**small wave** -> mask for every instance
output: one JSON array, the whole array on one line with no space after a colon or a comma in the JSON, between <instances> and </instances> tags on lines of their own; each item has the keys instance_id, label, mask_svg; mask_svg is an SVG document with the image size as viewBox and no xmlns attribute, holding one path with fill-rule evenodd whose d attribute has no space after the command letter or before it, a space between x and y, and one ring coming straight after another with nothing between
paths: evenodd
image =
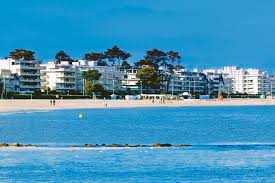
<instances>
[{"instance_id":1,"label":"small wave","mask_svg":"<svg viewBox=\"0 0 275 183\"><path fill-rule=\"evenodd\" d=\"M275 146L275 143L273 142L227 142L225 143L217 143L203 144L206 146Z\"/></svg>"},{"instance_id":2,"label":"small wave","mask_svg":"<svg viewBox=\"0 0 275 183\"><path fill-rule=\"evenodd\" d=\"M115 150L120 150L133 149L135 148L125 147L114 147L116 148L110 147L1 147L0 149L0 153L2 151L43 151L47 150L52 151L98 151Z\"/></svg>"},{"instance_id":3,"label":"small wave","mask_svg":"<svg viewBox=\"0 0 275 183\"><path fill-rule=\"evenodd\" d=\"M50 112L50 110L36 110L32 111L22 111L8 112L0 112L0 116L12 115L21 114L26 114L39 113L43 113Z\"/></svg>"},{"instance_id":4,"label":"small wave","mask_svg":"<svg viewBox=\"0 0 275 183\"><path fill-rule=\"evenodd\" d=\"M169 147L154 147L147 145L149 146L137 147L111 147L101 146L95 147L75 146L60 146L60 144L51 144L43 145L41 144L37 146L30 146L14 147L12 146L0 147L0 152L3 151L55 151L104 151L109 150L107 151L116 150L140 150L167 149L195 149L200 148L204 149L205 148L216 148L224 148L222 147L232 148L232 149L245 147L249 148L253 148L256 146L262 146L260 147L269 146L274 146L275 148L275 143L239 143L233 142L235 143L217 143L198 145L193 145L189 147L184 146L180 147L175 146Z\"/></svg>"}]
</instances>

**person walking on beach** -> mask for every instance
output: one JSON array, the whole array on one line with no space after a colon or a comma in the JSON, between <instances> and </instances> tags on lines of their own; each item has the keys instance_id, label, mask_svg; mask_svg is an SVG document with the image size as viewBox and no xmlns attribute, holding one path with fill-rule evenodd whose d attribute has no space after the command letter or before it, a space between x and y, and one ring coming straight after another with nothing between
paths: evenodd
<instances>
[{"instance_id":1,"label":"person walking on beach","mask_svg":"<svg viewBox=\"0 0 275 183\"><path fill-rule=\"evenodd\" d=\"M53 100L53 104L55 107L55 100Z\"/></svg>"},{"instance_id":2,"label":"person walking on beach","mask_svg":"<svg viewBox=\"0 0 275 183\"><path fill-rule=\"evenodd\" d=\"M104 107L108 108L107 107L107 103L108 102L104 101Z\"/></svg>"},{"instance_id":3,"label":"person walking on beach","mask_svg":"<svg viewBox=\"0 0 275 183\"><path fill-rule=\"evenodd\" d=\"M52 100L50 100L50 105L52 105Z\"/></svg>"}]
</instances>

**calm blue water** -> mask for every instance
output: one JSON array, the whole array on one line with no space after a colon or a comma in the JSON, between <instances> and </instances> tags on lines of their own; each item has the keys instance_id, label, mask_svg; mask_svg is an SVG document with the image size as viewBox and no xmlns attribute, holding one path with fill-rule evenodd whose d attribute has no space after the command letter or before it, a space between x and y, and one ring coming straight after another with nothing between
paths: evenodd
<instances>
[{"instance_id":1,"label":"calm blue water","mask_svg":"<svg viewBox=\"0 0 275 183\"><path fill-rule=\"evenodd\" d=\"M0 182L30 182L34 181L59 182L198 182L274 182L275 178L275 106L252 106L248 107L190 107L156 108L106 109L62 110L37 112L0 113L0 141L8 143L14 142L39 144L47 147L33 149L29 148L0 148ZM82 145L86 143L99 144L105 143L134 144L152 144L157 142L164 143L186 143L195 145L191 147L171 148L121 148L117 149L103 148L71 148L70 145ZM85 115L81 121L78 117L81 112Z\"/></svg>"}]
</instances>

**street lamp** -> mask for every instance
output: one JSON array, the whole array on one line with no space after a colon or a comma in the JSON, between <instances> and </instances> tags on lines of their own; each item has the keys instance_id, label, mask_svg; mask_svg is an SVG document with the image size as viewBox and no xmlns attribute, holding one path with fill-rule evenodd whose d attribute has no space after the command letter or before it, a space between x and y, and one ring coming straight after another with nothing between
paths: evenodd
<instances>
[{"instance_id":1,"label":"street lamp","mask_svg":"<svg viewBox=\"0 0 275 183\"><path fill-rule=\"evenodd\" d=\"M114 94L114 84L115 80L113 78L113 96Z\"/></svg>"},{"instance_id":2,"label":"street lamp","mask_svg":"<svg viewBox=\"0 0 275 183\"><path fill-rule=\"evenodd\" d=\"M193 87L194 87L193 91L194 95L196 95L195 92L196 94L196 89L195 76L193 79Z\"/></svg>"},{"instance_id":3,"label":"street lamp","mask_svg":"<svg viewBox=\"0 0 275 183\"><path fill-rule=\"evenodd\" d=\"M5 95L6 93L6 79L4 75L4 83L3 87L4 91L3 89Z\"/></svg>"},{"instance_id":4,"label":"street lamp","mask_svg":"<svg viewBox=\"0 0 275 183\"><path fill-rule=\"evenodd\" d=\"M6 78L7 77L3 76L3 86L2 97L2 101L4 98L4 94L6 94Z\"/></svg>"},{"instance_id":5,"label":"street lamp","mask_svg":"<svg viewBox=\"0 0 275 183\"><path fill-rule=\"evenodd\" d=\"M141 85L141 92L140 90L141 94L142 96L143 90L142 85L142 81L140 81Z\"/></svg>"},{"instance_id":6,"label":"street lamp","mask_svg":"<svg viewBox=\"0 0 275 183\"><path fill-rule=\"evenodd\" d=\"M82 80L82 86L83 84L82 88L82 92L84 96L85 94L85 79Z\"/></svg>"},{"instance_id":7,"label":"street lamp","mask_svg":"<svg viewBox=\"0 0 275 183\"><path fill-rule=\"evenodd\" d=\"M174 82L172 77L172 97L173 99L174 87Z\"/></svg>"},{"instance_id":8,"label":"street lamp","mask_svg":"<svg viewBox=\"0 0 275 183\"><path fill-rule=\"evenodd\" d=\"M191 95L191 78L190 76L188 80L189 90L189 99Z\"/></svg>"},{"instance_id":9,"label":"street lamp","mask_svg":"<svg viewBox=\"0 0 275 183\"><path fill-rule=\"evenodd\" d=\"M228 82L227 86L228 84L228 92L227 95L228 93L227 98L229 98L230 88L230 84Z\"/></svg>"},{"instance_id":10,"label":"street lamp","mask_svg":"<svg viewBox=\"0 0 275 183\"><path fill-rule=\"evenodd\" d=\"M210 80L209 78L208 85L208 92L209 98L211 93L210 84Z\"/></svg>"},{"instance_id":11,"label":"street lamp","mask_svg":"<svg viewBox=\"0 0 275 183\"><path fill-rule=\"evenodd\" d=\"M270 83L271 93L271 99L273 99L273 87L272 78L271 80L271 85Z\"/></svg>"}]
</instances>

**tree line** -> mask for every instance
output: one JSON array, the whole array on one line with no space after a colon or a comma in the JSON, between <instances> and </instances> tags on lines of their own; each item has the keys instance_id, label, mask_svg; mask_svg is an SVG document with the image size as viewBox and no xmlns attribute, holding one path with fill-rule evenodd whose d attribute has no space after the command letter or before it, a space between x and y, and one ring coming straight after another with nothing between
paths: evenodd
<instances>
[{"instance_id":1,"label":"tree line","mask_svg":"<svg viewBox=\"0 0 275 183\"><path fill-rule=\"evenodd\" d=\"M128 63L128 60L132 55L128 52L121 49L116 45L103 52L93 52L85 53L83 59L93 61L97 61L99 66L118 65L120 69L129 69L133 67L140 68L139 72L137 73L137 77L141 80L137 85L143 85L147 92L151 89L160 89L160 83L166 86L162 86L167 94L172 74L174 69L180 69L184 67L181 64L181 56L178 52L171 50L167 52L160 50L155 48L147 51L142 59L136 62L132 65ZM18 60L24 59L25 60L35 60L35 52L30 50L20 49L16 49L11 51L8 57ZM90 86L86 93L89 93L102 90L102 86L96 85L95 81L99 79L93 79L93 77L89 77L89 73L84 73L83 78L87 80L87 82ZM55 63L59 64L63 61L75 62L76 60L73 59L65 52L61 50L55 54ZM162 74L158 72L160 67L164 67L169 73L168 78L164 78ZM95 70L91 72L96 72Z\"/></svg>"},{"instance_id":2,"label":"tree line","mask_svg":"<svg viewBox=\"0 0 275 183\"><path fill-rule=\"evenodd\" d=\"M179 67L180 65L181 57L179 53L171 50L167 52L154 48L150 50L146 51L144 58L134 63L135 68L144 65L153 67L157 70L159 66L174 67ZM83 59L93 61L98 61L98 64L103 66L111 65L118 65L122 67L130 68L131 66L127 61L132 55L128 52L121 49L116 45L103 52L93 52L85 53ZM8 57L18 60L35 60L35 52L30 50L22 49L16 49L11 51ZM73 59L65 52L61 50L55 54L55 61L57 64L63 61L69 61L73 62L78 60Z\"/></svg>"}]
</instances>

